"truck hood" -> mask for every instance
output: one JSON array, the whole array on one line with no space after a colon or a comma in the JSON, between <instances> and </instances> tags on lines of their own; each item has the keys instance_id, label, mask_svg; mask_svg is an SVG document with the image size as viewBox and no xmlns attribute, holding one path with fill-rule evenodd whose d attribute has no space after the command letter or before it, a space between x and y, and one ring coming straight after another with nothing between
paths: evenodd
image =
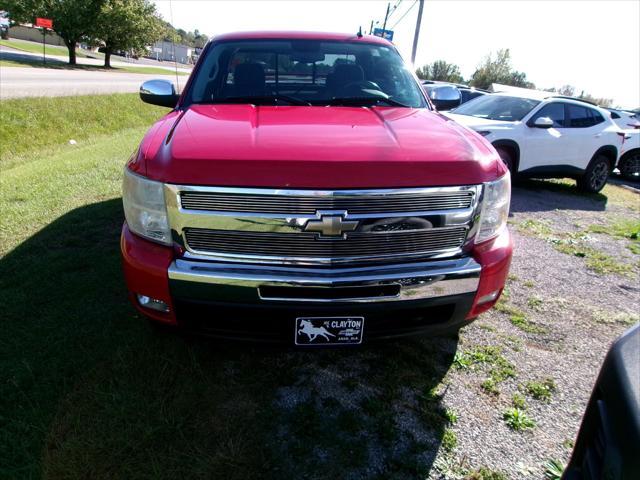
<instances>
[{"instance_id":1,"label":"truck hood","mask_svg":"<svg viewBox=\"0 0 640 480\"><path fill-rule=\"evenodd\" d=\"M424 109L380 107L324 107L225 105L194 105L179 114L173 113L151 129L141 148L141 158L129 167L154 179L169 183L224 186L322 188L362 188L475 184L492 180L505 172L494 150L484 139L437 113Z\"/></svg>"}]
</instances>

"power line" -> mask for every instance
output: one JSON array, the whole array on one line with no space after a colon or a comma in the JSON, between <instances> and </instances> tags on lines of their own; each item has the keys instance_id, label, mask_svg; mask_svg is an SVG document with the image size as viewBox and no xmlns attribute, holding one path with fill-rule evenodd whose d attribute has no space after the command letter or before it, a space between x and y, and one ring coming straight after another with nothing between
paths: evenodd
<instances>
[{"instance_id":1,"label":"power line","mask_svg":"<svg viewBox=\"0 0 640 480\"><path fill-rule=\"evenodd\" d=\"M390 30L394 30L395 28L404 18L413 8L418 2L418 0L415 0L413 3L405 12L394 24L391 28L390 26Z\"/></svg>"},{"instance_id":2,"label":"power line","mask_svg":"<svg viewBox=\"0 0 640 480\"><path fill-rule=\"evenodd\" d=\"M398 0L394 6L390 9L389 18L390 19L393 15L402 2L404 0Z\"/></svg>"}]
</instances>

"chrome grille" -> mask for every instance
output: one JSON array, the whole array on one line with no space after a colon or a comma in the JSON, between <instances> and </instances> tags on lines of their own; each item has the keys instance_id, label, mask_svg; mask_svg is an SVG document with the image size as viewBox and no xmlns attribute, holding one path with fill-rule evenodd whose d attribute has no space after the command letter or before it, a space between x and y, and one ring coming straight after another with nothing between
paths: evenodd
<instances>
[{"instance_id":1,"label":"chrome grille","mask_svg":"<svg viewBox=\"0 0 640 480\"><path fill-rule=\"evenodd\" d=\"M165 184L165 197L173 238L185 250L184 257L190 259L258 263L322 265L376 262L395 262L421 258L444 258L463 254L470 245L476 230L476 220L479 216L483 190L481 185L450 187L350 190L307 190L194 186Z\"/></svg>"},{"instance_id":2,"label":"chrome grille","mask_svg":"<svg viewBox=\"0 0 640 480\"><path fill-rule=\"evenodd\" d=\"M399 194L392 197L384 196L373 197L365 196L348 197L279 195L239 195L210 192L182 192L180 198L182 208L190 210L258 213L278 213L290 215L313 215L318 210L345 210L352 214L361 214L399 212L425 212L441 210L462 209L469 208L472 204L474 191L464 191L439 193L426 196L422 194Z\"/></svg>"},{"instance_id":3,"label":"chrome grille","mask_svg":"<svg viewBox=\"0 0 640 480\"><path fill-rule=\"evenodd\" d=\"M317 258L340 260L348 258L440 252L460 248L465 240L467 227L454 227L416 231L401 231L378 233L351 233L346 240L318 240L315 234L306 233L288 234L261 232L244 232L190 228L185 230L186 241L189 248L195 251L206 253L254 255L312 259Z\"/></svg>"}]
</instances>

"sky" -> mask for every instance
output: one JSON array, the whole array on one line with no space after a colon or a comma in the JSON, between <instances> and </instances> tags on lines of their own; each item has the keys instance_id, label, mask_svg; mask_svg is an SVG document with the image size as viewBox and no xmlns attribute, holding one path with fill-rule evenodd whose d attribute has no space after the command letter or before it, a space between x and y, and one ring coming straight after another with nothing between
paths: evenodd
<instances>
[{"instance_id":1,"label":"sky","mask_svg":"<svg viewBox=\"0 0 640 480\"><path fill-rule=\"evenodd\" d=\"M613 98L614 104L626 108L640 107L640 0L497 0L491 1L469 0L425 0L423 16L415 65L419 66L440 59L459 65L463 77L469 78L478 64L489 53L502 48L510 48L513 67L527 74L527 78L540 88L559 87L566 84L576 86L576 93L583 91L602 98ZM382 25L388 2L394 8L386 26L394 30L394 43L406 61L410 61L418 9L417 0L232 0L154 0L158 12L176 27L192 31L196 29L210 36L233 31L264 30L301 30L357 33L359 26L368 34L372 19Z\"/></svg>"}]
</instances>

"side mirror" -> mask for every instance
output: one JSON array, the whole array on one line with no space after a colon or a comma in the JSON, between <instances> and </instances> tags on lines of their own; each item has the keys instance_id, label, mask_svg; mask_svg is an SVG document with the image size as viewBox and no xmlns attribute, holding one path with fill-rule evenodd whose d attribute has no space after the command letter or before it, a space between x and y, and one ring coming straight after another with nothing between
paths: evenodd
<instances>
[{"instance_id":1,"label":"side mirror","mask_svg":"<svg viewBox=\"0 0 640 480\"><path fill-rule=\"evenodd\" d=\"M143 83L140 88L139 93L141 100L146 103L170 108L174 108L178 102L179 96L176 92L173 84L166 80L150 80Z\"/></svg>"},{"instance_id":2,"label":"side mirror","mask_svg":"<svg viewBox=\"0 0 640 480\"><path fill-rule=\"evenodd\" d=\"M438 110L449 110L460 105L461 103L462 96L459 89L452 85L436 85L432 84L424 86L424 87L431 101Z\"/></svg>"},{"instance_id":3,"label":"side mirror","mask_svg":"<svg viewBox=\"0 0 640 480\"><path fill-rule=\"evenodd\" d=\"M547 129L553 127L554 122L553 121L553 120L548 117L539 117L533 122L533 126L537 128Z\"/></svg>"}]
</instances>

